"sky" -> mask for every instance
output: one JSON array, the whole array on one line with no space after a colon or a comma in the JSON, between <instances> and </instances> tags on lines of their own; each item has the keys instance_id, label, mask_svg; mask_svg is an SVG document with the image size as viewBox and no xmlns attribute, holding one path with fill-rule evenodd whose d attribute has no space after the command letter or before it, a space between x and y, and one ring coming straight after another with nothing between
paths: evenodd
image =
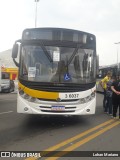
<instances>
[{"instance_id":1,"label":"sky","mask_svg":"<svg viewBox=\"0 0 120 160\"><path fill-rule=\"evenodd\" d=\"M40 0L37 4L37 27L54 27L74 29L91 33L96 36L97 52L99 56L99 63L102 67L102 65L108 65L113 64L117 62L117 53L119 54L118 58L120 63L120 44L113 44L120 41L120 0ZM13 45L16 40L21 38L22 32L25 28L35 28L35 18L36 4L35 0L4 0L6 1L1 0L0 3L0 52L11 49Z\"/></svg>"}]
</instances>

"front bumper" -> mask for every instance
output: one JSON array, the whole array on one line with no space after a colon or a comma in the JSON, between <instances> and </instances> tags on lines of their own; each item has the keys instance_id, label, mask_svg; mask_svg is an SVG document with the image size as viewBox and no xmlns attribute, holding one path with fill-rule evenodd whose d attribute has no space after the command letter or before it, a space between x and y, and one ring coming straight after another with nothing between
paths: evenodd
<instances>
[{"instance_id":1,"label":"front bumper","mask_svg":"<svg viewBox=\"0 0 120 160\"><path fill-rule=\"evenodd\" d=\"M54 102L50 101L52 102L44 101L39 101L39 103L30 102L26 100L20 96L18 96L17 107L17 111L18 113L33 114L50 115L84 115L95 114L96 102L96 96L90 101L86 103L82 104L79 103L79 100L71 102ZM63 107L64 105L64 110L53 110L52 106L59 106L57 107L61 106Z\"/></svg>"}]
</instances>

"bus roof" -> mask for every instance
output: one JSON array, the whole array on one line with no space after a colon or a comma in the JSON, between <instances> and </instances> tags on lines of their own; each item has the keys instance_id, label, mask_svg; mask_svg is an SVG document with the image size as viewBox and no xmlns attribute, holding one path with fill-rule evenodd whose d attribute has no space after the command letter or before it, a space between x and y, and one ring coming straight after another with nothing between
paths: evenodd
<instances>
[{"instance_id":1,"label":"bus roof","mask_svg":"<svg viewBox=\"0 0 120 160\"><path fill-rule=\"evenodd\" d=\"M87 43L95 44L96 40L96 39L95 35L89 33L76 30L71 29L59 28L49 28L45 27L47 28L30 28L26 29L23 31L22 40L47 40L68 41L80 43L86 44Z\"/></svg>"},{"instance_id":2,"label":"bus roof","mask_svg":"<svg viewBox=\"0 0 120 160\"><path fill-rule=\"evenodd\" d=\"M73 29L63 28L59 28L47 27L44 27L40 28L28 28L24 29L24 31L23 32L31 30L32 31L33 29L33 31L37 30L35 31L39 30L43 31L48 30L53 30L56 31L54 30L59 31L64 31L68 32L69 30L69 32L80 33L88 34L93 36L95 35L84 31L82 31Z\"/></svg>"}]
</instances>

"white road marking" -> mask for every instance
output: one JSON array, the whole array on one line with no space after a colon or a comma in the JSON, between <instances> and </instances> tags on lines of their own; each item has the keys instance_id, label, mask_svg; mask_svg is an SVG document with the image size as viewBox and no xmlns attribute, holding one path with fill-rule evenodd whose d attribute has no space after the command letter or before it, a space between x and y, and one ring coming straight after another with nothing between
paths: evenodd
<instances>
[{"instance_id":1,"label":"white road marking","mask_svg":"<svg viewBox=\"0 0 120 160\"><path fill-rule=\"evenodd\" d=\"M1 112L0 114L7 114L12 112L14 111L10 111L6 112Z\"/></svg>"}]
</instances>

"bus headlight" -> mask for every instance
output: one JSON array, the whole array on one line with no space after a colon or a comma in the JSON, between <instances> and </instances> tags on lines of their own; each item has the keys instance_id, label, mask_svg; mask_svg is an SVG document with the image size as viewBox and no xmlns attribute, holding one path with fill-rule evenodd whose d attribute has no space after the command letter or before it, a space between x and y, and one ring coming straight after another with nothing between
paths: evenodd
<instances>
[{"instance_id":1,"label":"bus headlight","mask_svg":"<svg viewBox=\"0 0 120 160\"><path fill-rule=\"evenodd\" d=\"M36 100L36 98L32 97L28 100L31 102L35 102Z\"/></svg>"},{"instance_id":2,"label":"bus headlight","mask_svg":"<svg viewBox=\"0 0 120 160\"><path fill-rule=\"evenodd\" d=\"M24 95L24 91L23 90L19 90L19 94L22 95Z\"/></svg>"},{"instance_id":3,"label":"bus headlight","mask_svg":"<svg viewBox=\"0 0 120 160\"><path fill-rule=\"evenodd\" d=\"M87 103L88 102L91 100L91 96L87 96L85 99Z\"/></svg>"},{"instance_id":4,"label":"bus headlight","mask_svg":"<svg viewBox=\"0 0 120 160\"><path fill-rule=\"evenodd\" d=\"M25 95L23 96L22 97L30 102L35 102L36 100L36 98L32 97L27 94L23 94Z\"/></svg>"},{"instance_id":5,"label":"bus headlight","mask_svg":"<svg viewBox=\"0 0 120 160\"><path fill-rule=\"evenodd\" d=\"M27 94L24 94L24 99L29 99L31 97Z\"/></svg>"},{"instance_id":6,"label":"bus headlight","mask_svg":"<svg viewBox=\"0 0 120 160\"><path fill-rule=\"evenodd\" d=\"M81 104L86 103L85 100L85 98L81 98L80 101Z\"/></svg>"},{"instance_id":7,"label":"bus headlight","mask_svg":"<svg viewBox=\"0 0 120 160\"><path fill-rule=\"evenodd\" d=\"M36 100L36 98L32 97L27 94L22 90L19 90L19 94L20 94L23 99L24 97L24 99L29 101L30 102L35 102Z\"/></svg>"},{"instance_id":8,"label":"bus headlight","mask_svg":"<svg viewBox=\"0 0 120 160\"><path fill-rule=\"evenodd\" d=\"M92 92L91 95L92 98L96 97L95 96L95 92Z\"/></svg>"},{"instance_id":9,"label":"bus headlight","mask_svg":"<svg viewBox=\"0 0 120 160\"><path fill-rule=\"evenodd\" d=\"M95 92L92 92L90 95L84 98L80 98L80 100L79 98L80 104L86 103L92 100L95 96Z\"/></svg>"}]
</instances>

